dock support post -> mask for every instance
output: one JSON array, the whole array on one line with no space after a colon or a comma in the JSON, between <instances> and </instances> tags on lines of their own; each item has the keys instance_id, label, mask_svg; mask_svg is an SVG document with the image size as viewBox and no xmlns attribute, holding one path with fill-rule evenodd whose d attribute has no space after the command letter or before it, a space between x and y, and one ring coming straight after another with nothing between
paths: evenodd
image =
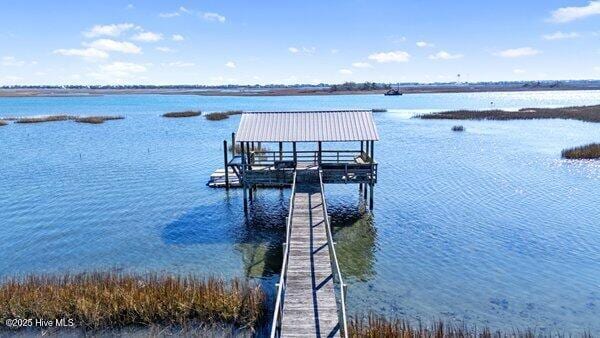
<instances>
[{"instance_id":1,"label":"dock support post","mask_svg":"<svg viewBox=\"0 0 600 338\"><path fill-rule=\"evenodd\" d=\"M242 173L242 177L241 177L243 189L243 199L244 213L247 218L248 215L248 201L247 188L245 172L246 172L246 162L245 147L244 142L241 142L241 151Z\"/></svg>"},{"instance_id":2,"label":"dock support post","mask_svg":"<svg viewBox=\"0 0 600 338\"><path fill-rule=\"evenodd\" d=\"M371 168L370 187L370 191L369 206L370 210L373 210L374 200L374 141L371 141L370 151L371 151L370 155L371 161Z\"/></svg>"},{"instance_id":3,"label":"dock support post","mask_svg":"<svg viewBox=\"0 0 600 338\"><path fill-rule=\"evenodd\" d=\"M231 137L231 143L232 147L231 151L232 153L232 157L236 156L235 155L235 132L232 132Z\"/></svg>"},{"instance_id":4,"label":"dock support post","mask_svg":"<svg viewBox=\"0 0 600 338\"><path fill-rule=\"evenodd\" d=\"M283 142L279 142L279 160L282 161L283 153L282 155L283 151Z\"/></svg>"},{"instance_id":5,"label":"dock support post","mask_svg":"<svg viewBox=\"0 0 600 338\"><path fill-rule=\"evenodd\" d=\"M320 140L318 143L318 165L320 166L322 162L322 143Z\"/></svg>"},{"instance_id":6,"label":"dock support post","mask_svg":"<svg viewBox=\"0 0 600 338\"><path fill-rule=\"evenodd\" d=\"M292 142L293 150L293 158L294 164L296 167L297 163L297 153L296 142Z\"/></svg>"},{"instance_id":7,"label":"dock support post","mask_svg":"<svg viewBox=\"0 0 600 338\"><path fill-rule=\"evenodd\" d=\"M224 160L225 180L225 186L226 190L229 190L229 183L228 164L228 154L227 141L225 140L223 140L223 146Z\"/></svg>"}]
</instances>

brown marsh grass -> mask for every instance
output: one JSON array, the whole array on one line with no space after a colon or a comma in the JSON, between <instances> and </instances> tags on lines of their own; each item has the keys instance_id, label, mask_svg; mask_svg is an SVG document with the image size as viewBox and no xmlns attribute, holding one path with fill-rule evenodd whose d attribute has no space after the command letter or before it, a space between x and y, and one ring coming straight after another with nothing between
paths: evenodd
<instances>
[{"instance_id":1,"label":"brown marsh grass","mask_svg":"<svg viewBox=\"0 0 600 338\"><path fill-rule=\"evenodd\" d=\"M7 121L0 119L0 126L5 126L9 123Z\"/></svg>"},{"instance_id":2,"label":"brown marsh grass","mask_svg":"<svg viewBox=\"0 0 600 338\"><path fill-rule=\"evenodd\" d=\"M243 111L239 110L229 110L231 111L219 112L215 112L205 115L205 119L213 121L223 120L229 118L229 116L234 115L239 115L243 113Z\"/></svg>"},{"instance_id":3,"label":"brown marsh grass","mask_svg":"<svg viewBox=\"0 0 600 338\"><path fill-rule=\"evenodd\" d=\"M122 116L90 116L86 117L78 117L73 120L78 123L79 123L100 124L106 122L104 121L113 120L124 119L124 117Z\"/></svg>"},{"instance_id":4,"label":"brown marsh grass","mask_svg":"<svg viewBox=\"0 0 600 338\"><path fill-rule=\"evenodd\" d=\"M48 115L50 116L28 117L23 117L17 118L15 119L15 123L36 123L51 122L62 121L71 120L76 118L76 116L68 115Z\"/></svg>"},{"instance_id":5,"label":"brown marsh grass","mask_svg":"<svg viewBox=\"0 0 600 338\"><path fill-rule=\"evenodd\" d=\"M441 119L464 120L505 120L528 119L570 119L591 122L600 122L600 105L595 105L591 106L584 106L553 108L524 108L517 111L491 110L461 110L424 114L416 117L423 119Z\"/></svg>"},{"instance_id":6,"label":"brown marsh grass","mask_svg":"<svg viewBox=\"0 0 600 338\"><path fill-rule=\"evenodd\" d=\"M562 151L562 157L568 159L600 159L600 143L593 143L587 145L566 149Z\"/></svg>"},{"instance_id":7,"label":"brown marsh grass","mask_svg":"<svg viewBox=\"0 0 600 338\"><path fill-rule=\"evenodd\" d=\"M134 275L98 272L73 275L51 276L30 276L23 279L9 279L0 284L0 320L4 321L10 318L38 318L46 320L65 318L73 319L77 327L88 329L118 328L133 325L185 325L197 323L202 324L227 324L253 329L264 315L266 296L260 287L238 279L227 281L223 279L151 275Z\"/></svg>"},{"instance_id":8,"label":"brown marsh grass","mask_svg":"<svg viewBox=\"0 0 600 338\"><path fill-rule=\"evenodd\" d=\"M162 115L164 117L171 118L175 118L192 117L199 116L203 113L201 111L197 111L187 110L189 111L176 112L172 112L166 113Z\"/></svg>"}]
</instances>

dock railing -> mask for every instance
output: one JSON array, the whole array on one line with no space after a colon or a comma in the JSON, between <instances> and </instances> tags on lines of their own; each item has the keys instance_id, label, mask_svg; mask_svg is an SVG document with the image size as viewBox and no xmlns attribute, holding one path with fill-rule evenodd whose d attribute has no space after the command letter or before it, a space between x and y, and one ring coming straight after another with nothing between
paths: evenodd
<instances>
[{"instance_id":1,"label":"dock railing","mask_svg":"<svg viewBox=\"0 0 600 338\"><path fill-rule=\"evenodd\" d=\"M331 262L332 263L334 280L337 279L337 282L340 288L340 295L339 299L340 303L340 311L338 313L339 321L341 322L342 336L346 338L348 337L346 305L346 299L347 285L344 283L339 264L335 248L335 243L333 239L332 232L326 201L324 194L324 187L322 174L322 170L319 170L319 175L320 187L322 196L323 210L329 249Z\"/></svg>"},{"instance_id":2,"label":"dock railing","mask_svg":"<svg viewBox=\"0 0 600 338\"><path fill-rule=\"evenodd\" d=\"M290 247L290 241L294 201L296 186L296 173L294 171L292 189L290 199L288 216L286 222L286 238L283 260L279 282L277 284L277 293L274 313L270 337L273 338L281 336L281 327L283 312L283 304L285 294Z\"/></svg>"}]
</instances>

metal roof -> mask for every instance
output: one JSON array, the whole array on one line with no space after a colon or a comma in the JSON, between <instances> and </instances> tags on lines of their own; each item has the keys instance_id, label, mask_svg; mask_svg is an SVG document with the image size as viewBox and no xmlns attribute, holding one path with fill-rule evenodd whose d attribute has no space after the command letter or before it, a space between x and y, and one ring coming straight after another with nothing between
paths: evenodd
<instances>
[{"instance_id":1,"label":"metal roof","mask_svg":"<svg viewBox=\"0 0 600 338\"><path fill-rule=\"evenodd\" d=\"M371 110L348 110L346 111L310 111L288 112L251 112L242 114L239 127L236 136L236 141L245 142L308 142L365 141L378 140L379 138Z\"/></svg>"}]
</instances>

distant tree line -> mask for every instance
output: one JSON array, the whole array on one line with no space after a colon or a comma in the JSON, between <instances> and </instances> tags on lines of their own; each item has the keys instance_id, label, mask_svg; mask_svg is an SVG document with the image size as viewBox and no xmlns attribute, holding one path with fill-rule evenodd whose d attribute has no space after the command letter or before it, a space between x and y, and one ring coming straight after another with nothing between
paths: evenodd
<instances>
[{"instance_id":1,"label":"distant tree line","mask_svg":"<svg viewBox=\"0 0 600 338\"><path fill-rule=\"evenodd\" d=\"M357 83L353 82L346 82L342 84L335 84L330 86L330 91L367 91L371 90L390 89L391 85L389 84L370 82Z\"/></svg>"}]
</instances>

